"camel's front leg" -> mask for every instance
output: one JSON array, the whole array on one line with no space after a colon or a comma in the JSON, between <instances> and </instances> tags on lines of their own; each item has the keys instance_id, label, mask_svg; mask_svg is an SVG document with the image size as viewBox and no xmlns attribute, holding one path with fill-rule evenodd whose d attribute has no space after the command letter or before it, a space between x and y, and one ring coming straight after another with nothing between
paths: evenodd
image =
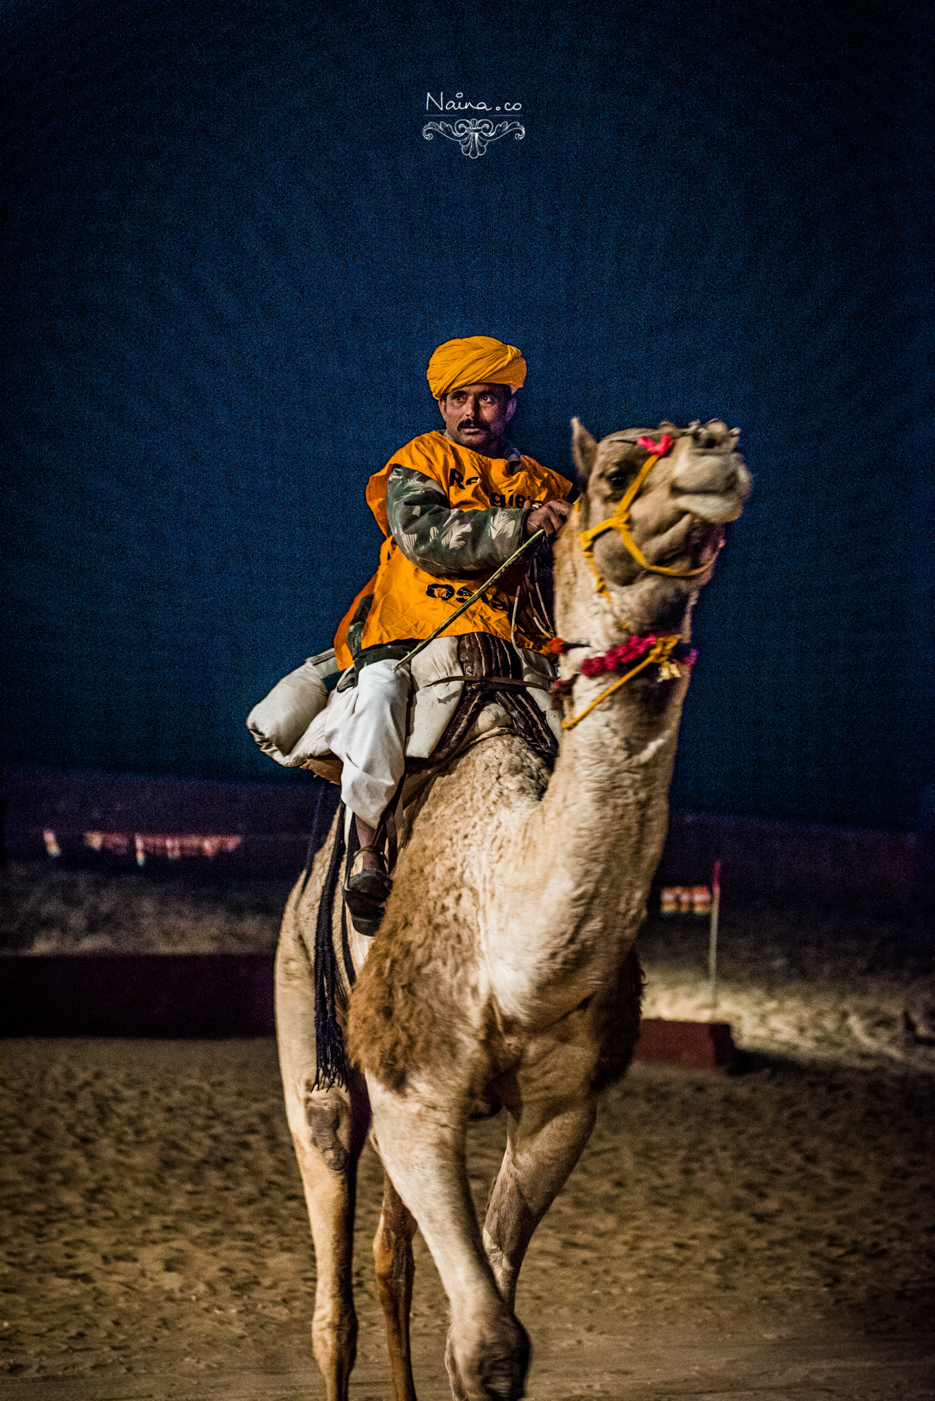
<instances>
[{"instance_id":1,"label":"camel's front leg","mask_svg":"<svg viewBox=\"0 0 935 1401\"><path fill-rule=\"evenodd\" d=\"M317 1281L312 1331L313 1351L325 1380L327 1401L347 1401L349 1380L356 1353L357 1321L353 1299L353 1235L357 1163L369 1128L369 1109L363 1077L352 1071L349 1088L313 1089L316 1073L312 969L300 940L290 925L287 910L276 965L276 1012L280 1059L287 1115L300 1169L315 1249Z\"/></svg>"},{"instance_id":2,"label":"camel's front leg","mask_svg":"<svg viewBox=\"0 0 935 1401\"><path fill-rule=\"evenodd\" d=\"M464 1401L513 1401L522 1395L529 1357L528 1336L500 1295L484 1249L470 1193L465 1161L465 1117L462 1111L419 1103L412 1094L392 1092L368 1075L374 1126L381 1156L397 1190L416 1219L435 1261L450 1303L451 1323L447 1361L454 1395Z\"/></svg>"},{"instance_id":3,"label":"camel's front leg","mask_svg":"<svg viewBox=\"0 0 935 1401\"><path fill-rule=\"evenodd\" d=\"M409 1324L414 1273L412 1241L416 1228L416 1221L397 1192L389 1176L385 1173L383 1207L373 1247L379 1296L385 1317L388 1349L393 1383L394 1401L416 1401L411 1365Z\"/></svg>"},{"instance_id":4,"label":"camel's front leg","mask_svg":"<svg viewBox=\"0 0 935 1401\"><path fill-rule=\"evenodd\" d=\"M509 1119L507 1149L489 1200L483 1235L486 1251L504 1301L513 1308L519 1271L533 1233L577 1162L592 1132L596 1110L596 1098L586 1084L572 1103L522 1101L518 1119Z\"/></svg>"}]
</instances>

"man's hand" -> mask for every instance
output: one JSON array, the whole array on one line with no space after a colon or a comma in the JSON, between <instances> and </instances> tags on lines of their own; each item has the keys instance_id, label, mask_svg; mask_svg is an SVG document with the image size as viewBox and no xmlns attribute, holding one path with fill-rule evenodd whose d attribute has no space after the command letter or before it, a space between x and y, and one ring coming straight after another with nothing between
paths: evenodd
<instances>
[{"instance_id":1,"label":"man's hand","mask_svg":"<svg viewBox=\"0 0 935 1401\"><path fill-rule=\"evenodd\" d=\"M568 502L556 499L547 502L529 512L526 521L526 534L527 538L540 529L544 529L548 538L554 538L564 523L572 508Z\"/></svg>"}]
</instances>

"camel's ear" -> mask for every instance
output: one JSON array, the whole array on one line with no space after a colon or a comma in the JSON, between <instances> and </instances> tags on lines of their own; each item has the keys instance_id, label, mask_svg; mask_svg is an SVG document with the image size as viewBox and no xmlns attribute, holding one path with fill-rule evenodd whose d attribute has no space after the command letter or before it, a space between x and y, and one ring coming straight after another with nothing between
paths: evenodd
<instances>
[{"instance_id":1,"label":"camel's ear","mask_svg":"<svg viewBox=\"0 0 935 1401\"><path fill-rule=\"evenodd\" d=\"M677 425L667 420L665 421L661 421L658 426L661 431L666 432L664 431L677 432Z\"/></svg>"},{"instance_id":2,"label":"camel's ear","mask_svg":"<svg viewBox=\"0 0 935 1401\"><path fill-rule=\"evenodd\" d=\"M598 444L577 418L572 418L572 452L579 479L579 485L583 490L586 486L597 456Z\"/></svg>"}]
</instances>

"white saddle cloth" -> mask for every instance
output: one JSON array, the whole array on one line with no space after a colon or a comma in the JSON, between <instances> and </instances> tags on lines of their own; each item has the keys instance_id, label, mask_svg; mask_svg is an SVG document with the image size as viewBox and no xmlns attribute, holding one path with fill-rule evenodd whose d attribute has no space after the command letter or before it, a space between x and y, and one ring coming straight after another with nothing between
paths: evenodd
<instances>
[{"instance_id":1,"label":"white saddle cloth","mask_svg":"<svg viewBox=\"0 0 935 1401\"><path fill-rule=\"evenodd\" d=\"M441 637L431 643L391 680L389 674L395 663L374 663L360 671L361 680L373 673L364 689L352 685L353 672L345 672L330 694L325 683L339 672L333 650L316 655L282 679L248 715L247 726L260 748L280 765L321 770L322 763L355 755L360 759L379 750L381 725L389 746L401 743L400 698L405 698L405 723L402 750L406 757L429 758L457 708L463 689L463 671L458 660L458 637ZM558 738L559 719L550 707L548 691L556 673L549 659L528 649L516 648L530 697L539 705ZM495 702L484 708L473 727L479 734L510 726L510 718ZM369 716L366 731L374 730L374 736L360 735L363 750L351 742L350 729L359 728L365 709Z\"/></svg>"}]
</instances>

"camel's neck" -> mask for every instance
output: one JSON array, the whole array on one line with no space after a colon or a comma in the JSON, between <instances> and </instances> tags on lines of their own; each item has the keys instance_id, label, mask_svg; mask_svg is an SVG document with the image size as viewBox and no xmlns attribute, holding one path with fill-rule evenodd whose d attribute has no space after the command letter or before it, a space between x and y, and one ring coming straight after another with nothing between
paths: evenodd
<instances>
[{"instance_id":1,"label":"camel's neck","mask_svg":"<svg viewBox=\"0 0 935 1401\"><path fill-rule=\"evenodd\" d=\"M513 986L516 1001L507 996L505 1010L520 1015L544 999L535 1016L565 1009L595 991L635 936L665 838L668 791L687 679L657 682L654 667L602 702L577 725L564 733L556 768L545 795L525 826L509 886L509 936L496 983L505 991ZM612 609L596 591L594 578L578 548L566 546L556 558L556 614L559 633L567 640L584 642L600 653L620 643L625 635L617 619L633 624L626 632L687 632L689 602L649 578L617 594ZM607 673L595 678L578 678L567 714L576 714L619 676ZM576 669L584 652L572 652L565 670ZM536 969L549 972L537 984Z\"/></svg>"}]
</instances>

